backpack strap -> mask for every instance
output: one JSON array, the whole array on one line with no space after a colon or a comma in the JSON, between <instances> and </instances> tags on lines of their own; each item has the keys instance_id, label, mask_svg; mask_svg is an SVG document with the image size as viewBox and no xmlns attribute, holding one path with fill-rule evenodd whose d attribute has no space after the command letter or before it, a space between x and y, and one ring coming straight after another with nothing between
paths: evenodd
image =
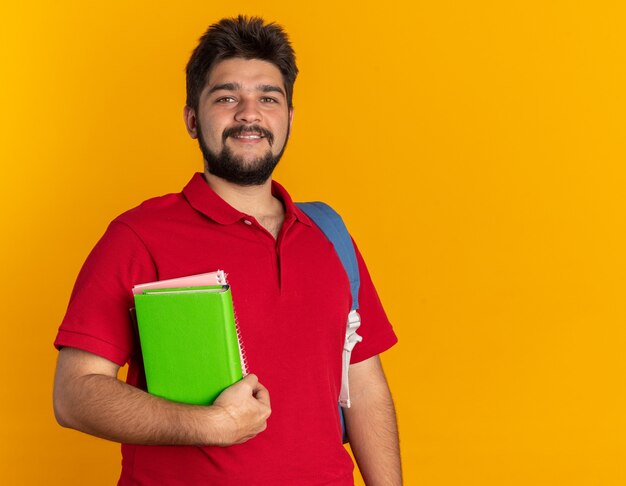
<instances>
[{"instance_id":1,"label":"backpack strap","mask_svg":"<svg viewBox=\"0 0 626 486\"><path fill-rule=\"evenodd\" d=\"M356 332L360 324L360 317L358 311L358 296L360 284L360 277L354 245L345 225L339 214L326 204L321 202L310 202L306 203L297 203L298 207L313 220L332 244L344 267L349 278L352 297L352 303L346 326L346 333L342 357L342 377L341 390L339 398L339 406L349 408L351 404L349 394L348 373L350 362L351 353L355 345L363 339Z\"/></svg>"},{"instance_id":2,"label":"backpack strap","mask_svg":"<svg viewBox=\"0 0 626 486\"><path fill-rule=\"evenodd\" d=\"M339 257L349 278L352 297L352 303L351 310L357 310L359 306L358 301L358 296L360 284L360 277L356 255L352 240L346 227L340 215L328 205L322 202L309 202L305 203L295 203L322 231L327 238L333 245L337 254Z\"/></svg>"}]
</instances>

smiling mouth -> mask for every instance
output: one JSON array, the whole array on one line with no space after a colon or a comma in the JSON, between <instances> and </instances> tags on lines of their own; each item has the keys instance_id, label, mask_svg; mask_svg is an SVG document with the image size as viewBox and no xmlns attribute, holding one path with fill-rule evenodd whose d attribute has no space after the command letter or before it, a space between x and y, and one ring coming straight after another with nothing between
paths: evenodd
<instances>
[{"instance_id":1,"label":"smiling mouth","mask_svg":"<svg viewBox=\"0 0 626 486\"><path fill-rule=\"evenodd\" d=\"M253 125L245 127L242 126L229 128L223 131L223 141L225 142L227 138L232 138L235 140L243 143L247 142L252 143L266 139L269 145L273 146L273 136L272 132L257 125Z\"/></svg>"},{"instance_id":2,"label":"smiling mouth","mask_svg":"<svg viewBox=\"0 0 626 486\"><path fill-rule=\"evenodd\" d=\"M235 135L234 138L240 139L251 140L255 140L264 138L264 136L260 134L241 134L239 135Z\"/></svg>"}]
</instances>

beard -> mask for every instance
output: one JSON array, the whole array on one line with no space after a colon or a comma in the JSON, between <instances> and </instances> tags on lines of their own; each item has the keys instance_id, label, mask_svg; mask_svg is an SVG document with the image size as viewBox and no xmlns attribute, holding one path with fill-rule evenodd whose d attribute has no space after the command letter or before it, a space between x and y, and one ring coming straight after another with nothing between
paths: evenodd
<instances>
[{"instance_id":1,"label":"beard","mask_svg":"<svg viewBox=\"0 0 626 486\"><path fill-rule=\"evenodd\" d=\"M269 130L256 126L244 126L225 129L222 135L222 149L218 154L211 151L204 140L199 122L198 123L198 142L205 161L205 168L209 173L229 182L242 186L249 186L262 185L269 179L282 156L286 147L289 136L288 130L283 146L278 154L274 155L271 150L274 140L274 136ZM255 159L246 162L243 157L235 155L226 144L228 137L240 135L246 132L260 132L270 145L267 152Z\"/></svg>"}]
</instances>

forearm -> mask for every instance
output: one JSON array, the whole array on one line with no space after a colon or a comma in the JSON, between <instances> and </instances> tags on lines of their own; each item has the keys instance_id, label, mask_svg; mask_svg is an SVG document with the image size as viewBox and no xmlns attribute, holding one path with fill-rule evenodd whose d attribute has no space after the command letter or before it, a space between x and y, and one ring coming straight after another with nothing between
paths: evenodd
<instances>
[{"instance_id":1,"label":"forearm","mask_svg":"<svg viewBox=\"0 0 626 486\"><path fill-rule=\"evenodd\" d=\"M74 348L64 348L60 351L56 370L53 396L55 416L60 424L86 433L118 442L151 445L213 445L226 446L244 442L265 430L267 419L271 412L269 393L253 373L248 375L222 392L211 406L199 406L176 403L156 397L117 379L118 365L99 356Z\"/></svg>"},{"instance_id":2,"label":"forearm","mask_svg":"<svg viewBox=\"0 0 626 486\"><path fill-rule=\"evenodd\" d=\"M350 378L352 405L350 409L344 409L347 428L350 440L350 445L362 476L367 486L400 486L402 482L402 476L398 434L394 404L381 367L376 356L375 366L371 366L367 373L353 378L353 367L358 365L351 366Z\"/></svg>"},{"instance_id":3,"label":"forearm","mask_svg":"<svg viewBox=\"0 0 626 486\"><path fill-rule=\"evenodd\" d=\"M225 441L223 432L225 423L224 412L217 407L205 407L185 405L161 399L120 381L114 377L94 374L78 377L66 384L60 392L61 396L55 396L55 409L59 423L64 426L76 429L86 433L118 442L151 445L222 445Z\"/></svg>"}]
</instances>

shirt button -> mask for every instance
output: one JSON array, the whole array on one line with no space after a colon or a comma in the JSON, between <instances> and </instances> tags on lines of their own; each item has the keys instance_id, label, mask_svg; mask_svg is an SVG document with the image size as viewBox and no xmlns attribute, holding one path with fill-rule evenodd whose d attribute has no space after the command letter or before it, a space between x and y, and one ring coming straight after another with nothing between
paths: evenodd
<instances>
[{"instance_id":1,"label":"shirt button","mask_svg":"<svg viewBox=\"0 0 626 486\"><path fill-rule=\"evenodd\" d=\"M252 222L246 219L244 219L243 222L248 225L252 225Z\"/></svg>"}]
</instances>

